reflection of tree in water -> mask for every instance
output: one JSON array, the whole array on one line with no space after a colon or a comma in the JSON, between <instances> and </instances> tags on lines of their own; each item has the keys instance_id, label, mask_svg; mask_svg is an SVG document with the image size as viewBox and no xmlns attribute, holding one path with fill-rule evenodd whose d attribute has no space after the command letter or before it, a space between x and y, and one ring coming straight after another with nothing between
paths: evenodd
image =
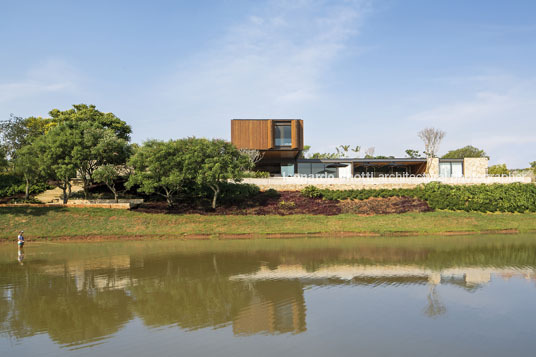
<instances>
[{"instance_id":1,"label":"reflection of tree in water","mask_svg":"<svg viewBox=\"0 0 536 357\"><path fill-rule=\"evenodd\" d=\"M301 298L303 303L302 289L298 285L289 290L286 282L272 282L268 291L261 292L258 284L250 284L243 282L230 280L229 276L246 271L253 272L259 268L260 262L259 257L247 256L236 257L234 254L206 255L199 254L194 256L188 255L178 255L144 259L144 270L133 270L133 278L139 282L129 290L134 298L133 309L144 321L147 325L156 326L175 324L188 329L194 329L212 326L222 326L233 322L243 310L260 299L261 303L272 299L271 305L278 305L278 301L290 298L294 300ZM281 290L278 286L284 288L285 292L283 297L276 296Z\"/></svg>"},{"instance_id":2,"label":"reflection of tree in water","mask_svg":"<svg viewBox=\"0 0 536 357\"><path fill-rule=\"evenodd\" d=\"M100 338L118 331L121 326L132 318L128 305L129 298L123 290L115 290L93 291L86 289L78 290L74 278L68 274L60 276L43 274L36 269L29 269L27 276L25 271L19 270L26 277L25 282L13 285L11 298L9 302L8 312L4 316L4 323L15 337L20 338L33 335L42 332L47 332L51 339L61 344L77 344Z\"/></svg>"},{"instance_id":3,"label":"reflection of tree in water","mask_svg":"<svg viewBox=\"0 0 536 357\"><path fill-rule=\"evenodd\" d=\"M126 256L125 265L119 273L117 268L101 268L81 264L82 285L76 274L56 263L59 271L51 272L52 263L29 260L21 267L11 255L9 264L0 263L0 275L4 287L9 285L10 295L0 293L0 318L3 328L19 338L45 332L55 341L62 344L82 343L105 337L119 330L122 325L137 315L149 326L175 325L188 329L232 324L234 333L246 335L260 333L298 333L306 329L303 285L321 285L348 284L376 286L387 285L427 284L427 276L362 276L351 280L328 278L313 280L305 274L303 279L233 280L230 276L254 274L262 267L272 270L285 265L304 267L305 272L313 272L326 267L381 265L397 264L431 268L438 271L448 266L511 266L522 263L526 266L536 266L536 249L530 249L525 245L478 245L469 248L462 245L419 247L408 243L403 247L381 245L383 240L368 241L371 246L345 246L345 241L326 247L305 245L282 249L240 249L224 251L194 251L167 252L158 251ZM442 304L436 286L431 286L427 296L428 304L424 311L427 316L439 316L446 313L446 307ZM454 284L472 292L481 285L468 284L467 278L441 278L441 284ZM97 278L111 281L110 285L97 285ZM73 260L65 261L65 265L73 264ZM387 241L386 245L402 243ZM479 277L472 277L472 281L478 281Z\"/></svg>"},{"instance_id":4,"label":"reflection of tree in water","mask_svg":"<svg viewBox=\"0 0 536 357\"><path fill-rule=\"evenodd\" d=\"M425 310L425 314L430 317L436 317L446 313L446 308L444 304L440 300L439 295L437 291L437 284L429 284L429 291L427 297L428 304Z\"/></svg>"}]
</instances>

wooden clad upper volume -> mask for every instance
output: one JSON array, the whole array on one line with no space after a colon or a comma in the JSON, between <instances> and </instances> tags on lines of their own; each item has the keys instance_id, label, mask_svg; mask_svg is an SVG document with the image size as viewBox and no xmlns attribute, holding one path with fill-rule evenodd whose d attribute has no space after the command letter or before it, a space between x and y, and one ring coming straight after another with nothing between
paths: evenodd
<instances>
[{"instance_id":1,"label":"wooden clad upper volume","mask_svg":"<svg viewBox=\"0 0 536 357\"><path fill-rule=\"evenodd\" d=\"M231 141L238 149L255 149L260 150L281 149L275 148L274 137L274 124L283 122L290 123L291 127L291 140L292 144L289 149L298 150L303 150L303 120L294 119L290 120L252 119L235 119L231 121Z\"/></svg>"}]
</instances>

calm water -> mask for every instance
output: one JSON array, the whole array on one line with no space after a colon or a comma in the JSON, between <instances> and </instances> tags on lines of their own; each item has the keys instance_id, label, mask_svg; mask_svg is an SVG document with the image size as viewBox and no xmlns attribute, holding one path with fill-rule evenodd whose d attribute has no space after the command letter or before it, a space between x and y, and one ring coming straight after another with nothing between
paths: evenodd
<instances>
[{"instance_id":1,"label":"calm water","mask_svg":"<svg viewBox=\"0 0 536 357\"><path fill-rule=\"evenodd\" d=\"M14 245L0 245L0 356L82 355L117 356L327 356L528 356L536 354L536 239L534 235L452 237L260 240L248 241L181 241L77 243L34 243L27 246L21 264Z\"/></svg>"}]
</instances>

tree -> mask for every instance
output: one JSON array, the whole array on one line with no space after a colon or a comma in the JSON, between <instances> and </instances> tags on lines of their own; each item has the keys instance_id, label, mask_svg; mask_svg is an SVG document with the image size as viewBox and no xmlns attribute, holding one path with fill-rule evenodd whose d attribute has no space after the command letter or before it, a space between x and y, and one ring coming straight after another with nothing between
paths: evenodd
<instances>
[{"instance_id":1,"label":"tree","mask_svg":"<svg viewBox=\"0 0 536 357\"><path fill-rule=\"evenodd\" d=\"M252 166L254 166L260 161L261 161L264 156L264 153L262 153L258 150L254 149L239 149L240 153L246 156L251 160Z\"/></svg>"},{"instance_id":2,"label":"tree","mask_svg":"<svg viewBox=\"0 0 536 357\"><path fill-rule=\"evenodd\" d=\"M242 154L230 143L220 139L206 140L208 139L196 139L191 154L196 156L196 166L199 165L199 169L196 172L196 182L200 185L206 185L213 191L212 208L215 210L218 197L221 190L221 184L229 180L240 181L244 171L250 168L251 164L248 157Z\"/></svg>"},{"instance_id":3,"label":"tree","mask_svg":"<svg viewBox=\"0 0 536 357\"><path fill-rule=\"evenodd\" d=\"M507 175L509 174L509 170L507 168L506 164L496 164L498 165L493 165L488 168L488 175Z\"/></svg>"},{"instance_id":4,"label":"tree","mask_svg":"<svg viewBox=\"0 0 536 357\"><path fill-rule=\"evenodd\" d=\"M130 176L125 187L130 188L138 186L138 191L148 194L156 194L164 196L170 208L174 203L175 195L182 189L187 182L194 181L195 170L197 169L193 163L197 153L193 152L189 149L194 138L177 140L171 140L167 142L152 140L145 142L135 153L129 160L129 166L133 167L133 172Z\"/></svg>"},{"instance_id":5,"label":"tree","mask_svg":"<svg viewBox=\"0 0 536 357\"><path fill-rule=\"evenodd\" d=\"M37 118L33 117L27 118L18 117L11 114L9 119L4 121L0 121L0 134L1 144L5 149L7 157L11 159L15 158L16 151L24 146L29 144L38 137L44 134L46 129L50 123L50 119Z\"/></svg>"},{"instance_id":6,"label":"tree","mask_svg":"<svg viewBox=\"0 0 536 357\"><path fill-rule=\"evenodd\" d=\"M35 147L38 154L40 173L44 176L53 180L58 187L62 189L62 196L64 205L68 202L71 186L70 179L76 175L77 163L73 157L73 153L78 144L79 138L74 130L64 123L52 128L47 134L40 137L35 141Z\"/></svg>"},{"instance_id":7,"label":"tree","mask_svg":"<svg viewBox=\"0 0 536 357\"><path fill-rule=\"evenodd\" d=\"M94 178L96 182L101 182L105 184L110 190L114 195L114 199L117 204L118 200L118 191L116 188L116 181L120 176L120 172L121 168L115 165L109 164L101 166L95 170L94 174Z\"/></svg>"},{"instance_id":8,"label":"tree","mask_svg":"<svg viewBox=\"0 0 536 357\"><path fill-rule=\"evenodd\" d=\"M304 145L302 150L301 151L299 155L299 158L305 158L309 151L310 151L311 147L310 145Z\"/></svg>"},{"instance_id":9,"label":"tree","mask_svg":"<svg viewBox=\"0 0 536 357\"><path fill-rule=\"evenodd\" d=\"M365 158L374 158L375 148L376 147L370 147L365 150Z\"/></svg>"},{"instance_id":10,"label":"tree","mask_svg":"<svg viewBox=\"0 0 536 357\"><path fill-rule=\"evenodd\" d=\"M428 158L432 158L437 156L437 152L439 149L440 144L442 140L446 134L445 132L438 129L432 128L426 128L417 133L418 135L424 143L425 149L424 153Z\"/></svg>"},{"instance_id":11,"label":"tree","mask_svg":"<svg viewBox=\"0 0 536 357\"><path fill-rule=\"evenodd\" d=\"M0 145L0 172L1 172L5 171L8 167L7 153L7 149L4 146Z\"/></svg>"},{"instance_id":12,"label":"tree","mask_svg":"<svg viewBox=\"0 0 536 357\"><path fill-rule=\"evenodd\" d=\"M25 184L25 199L28 200L29 198L30 186L36 182L40 176L40 168L38 154L34 145L27 145L17 150L17 154L14 160L14 169L15 173L23 177Z\"/></svg>"},{"instance_id":13,"label":"tree","mask_svg":"<svg viewBox=\"0 0 536 357\"><path fill-rule=\"evenodd\" d=\"M16 151L21 148L28 143L28 129L25 124L25 120L21 117L18 117L11 114L9 119L4 121L0 121L0 135L1 143L4 149L7 158L12 159Z\"/></svg>"},{"instance_id":14,"label":"tree","mask_svg":"<svg viewBox=\"0 0 536 357\"><path fill-rule=\"evenodd\" d=\"M442 158L454 159L471 158L478 158L487 157L486 153L482 150L470 145L469 145L462 148L454 150L449 151L448 153L442 156Z\"/></svg>"},{"instance_id":15,"label":"tree","mask_svg":"<svg viewBox=\"0 0 536 357\"><path fill-rule=\"evenodd\" d=\"M419 152L418 150L408 149L404 151L409 158L419 158Z\"/></svg>"},{"instance_id":16,"label":"tree","mask_svg":"<svg viewBox=\"0 0 536 357\"><path fill-rule=\"evenodd\" d=\"M536 174L536 161L532 161L534 162L530 162L531 167L534 173Z\"/></svg>"},{"instance_id":17,"label":"tree","mask_svg":"<svg viewBox=\"0 0 536 357\"><path fill-rule=\"evenodd\" d=\"M335 153L313 153L309 155L310 160L311 159L333 159L338 158L338 155Z\"/></svg>"},{"instance_id":18,"label":"tree","mask_svg":"<svg viewBox=\"0 0 536 357\"><path fill-rule=\"evenodd\" d=\"M98 125L100 127L112 130L120 138L129 141L131 132L132 132L131 127L112 113L104 113L97 110L95 105L77 104L79 105L73 105L73 109L62 111L55 109L51 110L49 113L51 117L52 125L58 125L65 122L87 122Z\"/></svg>"},{"instance_id":19,"label":"tree","mask_svg":"<svg viewBox=\"0 0 536 357\"><path fill-rule=\"evenodd\" d=\"M117 137L115 132L111 129L103 128L98 124L87 122L65 122L73 131L77 138L77 144L73 152L73 158L76 163L78 172L83 182L84 195L87 200L90 185L93 181L93 173L99 166L110 164L117 165L124 164L130 155L131 151L128 142L124 139Z\"/></svg>"}]
</instances>

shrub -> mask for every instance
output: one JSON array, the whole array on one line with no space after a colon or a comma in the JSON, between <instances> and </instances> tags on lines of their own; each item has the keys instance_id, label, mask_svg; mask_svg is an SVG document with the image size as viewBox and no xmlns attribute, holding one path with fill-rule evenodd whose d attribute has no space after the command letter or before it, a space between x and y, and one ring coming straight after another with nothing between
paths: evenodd
<instances>
[{"instance_id":1,"label":"shrub","mask_svg":"<svg viewBox=\"0 0 536 357\"><path fill-rule=\"evenodd\" d=\"M279 206L284 209L291 209L296 207L296 206L295 202L291 201L285 201L283 200L278 203Z\"/></svg>"},{"instance_id":2,"label":"shrub","mask_svg":"<svg viewBox=\"0 0 536 357\"><path fill-rule=\"evenodd\" d=\"M454 185L448 185L435 182L425 185L410 189L385 189L339 190L321 190L315 191L306 187L302 193L307 189L308 195L319 194L325 199L332 200L343 200L347 199L362 200L372 197L413 197L425 200L432 209L473 211L486 212L536 212L536 185L516 183L509 184L477 185L462 186Z\"/></svg>"},{"instance_id":3,"label":"shrub","mask_svg":"<svg viewBox=\"0 0 536 357\"><path fill-rule=\"evenodd\" d=\"M268 178L270 177L270 173L269 172L261 171L247 171L243 173L243 177L246 178Z\"/></svg>"},{"instance_id":4,"label":"shrub","mask_svg":"<svg viewBox=\"0 0 536 357\"><path fill-rule=\"evenodd\" d=\"M270 188L264 192L265 197L270 198L278 198L280 195L278 191L272 188Z\"/></svg>"},{"instance_id":5,"label":"shrub","mask_svg":"<svg viewBox=\"0 0 536 357\"><path fill-rule=\"evenodd\" d=\"M312 186L306 186L301 192L301 193L304 197L313 198L322 198L323 196L323 194L321 190L316 187L311 185ZM344 192L342 191L331 191L334 192Z\"/></svg>"},{"instance_id":6,"label":"shrub","mask_svg":"<svg viewBox=\"0 0 536 357\"><path fill-rule=\"evenodd\" d=\"M251 184L224 183L223 183L221 185L220 202L225 204L229 204L242 203L246 200L250 199L258 194L259 194L260 190L258 186Z\"/></svg>"}]
</instances>

